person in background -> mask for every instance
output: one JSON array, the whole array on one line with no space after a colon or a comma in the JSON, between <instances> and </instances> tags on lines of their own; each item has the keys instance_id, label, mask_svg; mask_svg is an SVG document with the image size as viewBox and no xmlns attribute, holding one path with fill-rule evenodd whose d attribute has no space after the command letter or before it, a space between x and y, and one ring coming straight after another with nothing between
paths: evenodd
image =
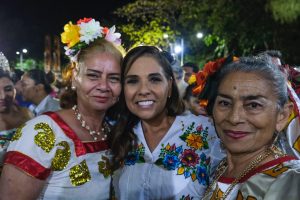
<instances>
[{"instance_id":1,"label":"person in background","mask_svg":"<svg viewBox=\"0 0 300 200\"><path fill-rule=\"evenodd\" d=\"M22 92L21 79L24 73L22 70L18 69L14 69L13 72L13 80L15 85L16 93L16 102L19 106L24 107L26 107L33 110L34 109L34 105L30 102L24 101L22 96Z\"/></svg>"},{"instance_id":2,"label":"person in background","mask_svg":"<svg viewBox=\"0 0 300 200\"><path fill-rule=\"evenodd\" d=\"M170 62L163 51L153 46L139 46L129 51L125 57L122 66L122 83L124 86L124 91L120 96L120 102L124 106L120 110L121 120L117 123L112 140L112 148L116 170L113 175L113 184L115 191L116 198L120 200L131 199L143 200L150 199L201 199L209 182L210 169L219 162L215 158L220 155L211 155L211 147L217 139L212 124L209 122L207 117L194 115L189 113L185 113L185 108L177 87Z\"/></svg>"},{"instance_id":3,"label":"person in background","mask_svg":"<svg viewBox=\"0 0 300 200\"><path fill-rule=\"evenodd\" d=\"M278 144L277 138L281 135L288 121L290 113L293 107L292 103L288 101L288 94L285 75L273 64L270 58L252 57L241 57L238 61L234 61L221 67L216 73L212 74L205 86L211 90L204 89L199 98L203 98L208 99L207 111L208 115L212 117L217 133L221 140L224 149L227 155L225 159L220 162L215 172L214 179L209 186L203 199L224 199L228 200L243 199L270 199L274 200L289 199L293 200L299 199L300 191L300 161L294 157L285 154Z\"/></svg>"},{"instance_id":4,"label":"person in background","mask_svg":"<svg viewBox=\"0 0 300 200\"><path fill-rule=\"evenodd\" d=\"M73 25L71 21L64 27L64 31L61 35L62 41L66 46L66 54L70 59L72 64L64 77L69 79L70 87L74 92L75 105L69 109L65 109L55 112L46 112L29 121L18 130L9 146L0 183L0 198L4 200L19 199L62 199L66 200L101 199L105 200L110 199L111 174L110 161L111 155L108 140L111 136L112 121L117 120L117 110L114 106L122 89L120 81L121 77L121 64L123 56L119 50L120 40L120 34L115 32L115 25L109 29L101 26L99 22L91 18L83 18ZM32 87L44 87L35 85L31 82ZM32 92L40 88L32 88Z\"/></svg>"},{"instance_id":5,"label":"person in background","mask_svg":"<svg viewBox=\"0 0 300 200\"><path fill-rule=\"evenodd\" d=\"M25 122L33 117L32 113L28 109L24 107L20 107L19 105L15 104L15 99L16 93L10 72L0 69L0 175L2 170L4 156L6 152L9 143L13 136L16 132L18 127L24 124Z\"/></svg>"},{"instance_id":6,"label":"person in background","mask_svg":"<svg viewBox=\"0 0 300 200\"><path fill-rule=\"evenodd\" d=\"M185 104L187 110L188 110L193 114L197 116L200 115L205 115L207 114L205 108L205 106L203 106L200 104L201 102L196 95L193 94L193 88L196 86L193 84L189 85L188 85L183 96L183 100Z\"/></svg>"},{"instance_id":7,"label":"person in background","mask_svg":"<svg viewBox=\"0 0 300 200\"><path fill-rule=\"evenodd\" d=\"M175 80L177 86L179 91L180 97L183 97L185 91L187 86L188 86L188 82L187 84L183 79L183 70L180 66L180 64L178 60L172 56L169 52L165 51L162 51L163 53L170 63L172 68L173 73Z\"/></svg>"},{"instance_id":8,"label":"person in background","mask_svg":"<svg viewBox=\"0 0 300 200\"><path fill-rule=\"evenodd\" d=\"M189 80L192 75L197 73L199 70L199 68L195 63L189 62L185 63L184 64L182 67L182 68L184 72L184 80L187 84Z\"/></svg>"},{"instance_id":9,"label":"person in background","mask_svg":"<svg viewBox=\"0 0 300 200\"><path fill-rule=\"evenodd\" d=\"M22 95L24 100L27 101L32 102L35 106L34 110L33 108L33 113L37 116L45 112L50 111L55 111L60 110L60 105L58 100L53 98L50 94L52 91L51 83L54 82L53 76L47 76L47 75L43 70L37 69L33 69L26 72L25 72L21 79ZM49 78L51 77L52 79Z\"/></svg>"}]
</instances>

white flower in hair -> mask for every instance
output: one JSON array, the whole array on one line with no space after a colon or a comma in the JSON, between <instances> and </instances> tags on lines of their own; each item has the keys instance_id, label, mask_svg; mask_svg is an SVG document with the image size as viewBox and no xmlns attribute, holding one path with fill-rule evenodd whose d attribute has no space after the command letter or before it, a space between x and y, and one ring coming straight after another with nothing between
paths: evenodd
<instances>
[{"instance_id":1,"label":"white flower in hair","mask_svg":"<svg viewBox=\"0 0 300 200\"><path fill-rule=\"evenodd\" d=\"M103 27L100 26L100 22L96 21L93 19L86 23L80 23L79 25L80 29L79 34L80 32L80 41L85 42L86 44L90 44L88 43L92 42L99 37L103 36L102 35L102 31Z\"/></svg>"},{"instance_id":2,"label":"white flower in hair","mask_svg":"<svg viewBox=\"0 0 300 200\"><path fill-rule=\"evenodd\" d=\"M114 43L117 45L120 45L121 43L121 38L120 40L121 34L119 33L115 33L116 29L115 25L111 27L107 32L105 38L106 40Z\"/></svg>"}]
</instances>

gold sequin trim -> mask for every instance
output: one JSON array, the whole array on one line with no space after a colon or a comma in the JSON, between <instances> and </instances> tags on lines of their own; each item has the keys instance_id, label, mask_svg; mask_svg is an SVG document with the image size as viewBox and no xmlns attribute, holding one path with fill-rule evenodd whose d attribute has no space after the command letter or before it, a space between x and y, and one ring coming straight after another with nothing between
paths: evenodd
<instances>
[{"instance_id":1,"label":"gold sequin trim","mask_svg":"<svg viewBox=\"0 0 300 200\"><path fill-rule=\"evenodd\" d=\"M65 141L63 141L59 143L55 146L60 146L64 148L62 149L57 149L54 157L51 164L51 169L55 171L60 171L64 169L68 164L70 160L71 153L69 144Z\"/></svg>"},{"instance_id":2,"label":"gold sequin trim","mask_svg":"<svg viewBox=\"0 0 300 200\"><path fill-rule=\"evenodd\" d=\"M102 161L99 161L98 164L98 169L101 174L104 174L102 175L106 178L110 177L110 176L112 173L112 169L109 158L108 158L104 156L102 156Z\"/></svg>"},{"instance_id":3,"label":"gold sequin trim","mask_svg":"<svg viewBox=\"0 0 300 200\"><path fill-rule=\"evenodd\" d=\"M22 125L18 128L17 129L11 140L11 141L15 141L20 139L22 135L22 130L25 125L24 123L23 125Z\"/></svg>"},{"instance_id":4,"label":"gold sequin trim","mask_svg":"<svg viewBox=\"0 0 300 200\"><path fill-rule=\"evenodd\" d=\"M91 176L87 165L85 160L80 163L80 164L73 167L70 170L69 177L70 175L70 180L73 186L77 186L82 185L91 180Z\"/></svg>"},{"instance_id":5,"label":"gold sequin trim","mask_svg":"<svg viewBox=\"0 0 300 200\"><path fill-rule=\"evenodd\" d=\"M34 138L35 144L40 147L45 151L48 153L53 149L55 142L55 136L52 130L48 124L46 123L39 123L34 126L35 131L36 130L40 130L36 136Z\"/></svg>"}]
</instances>

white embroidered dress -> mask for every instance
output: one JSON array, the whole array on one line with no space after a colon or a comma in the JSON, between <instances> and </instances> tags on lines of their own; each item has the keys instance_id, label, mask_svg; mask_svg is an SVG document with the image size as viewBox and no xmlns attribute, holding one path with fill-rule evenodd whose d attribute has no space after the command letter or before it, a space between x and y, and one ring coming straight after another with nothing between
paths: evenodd
<instances>
[{"instance_id":1,"label":"white embroidered dress","mask_svg":"<svg viewBox=\"0 0 300 200\"><path fill-rule=\"evenodd\" d=\"M214 128L206 117L189 114L187 115L177 116L169 130L154 151L150 152L146 142L140 121L134 128L134 132L137 136L138 140L138 147L136 151L130 152L125 162L125 166L113 173L113 183L117 200L133 199L137 200L158 199L201 199L209 180L210 170L210 165L215 166L223 156L218 149L212 153L211 148L218 140L216 136Z\"/></svg>"},{"instance_id":2,"label":"white embroidered dress","mask_svg":"<svg viewBox=\"0 0 300 200\"><path fill-rule=\"evenodd\" d=\"M21 127L14 136L8 150L5 163L14 165L26 173L38 179L45 180L46 184L39 198L40 199L68 199L72 200L87 199L109 199L110 184L111 180L110 174L109 163L111 155L106 142L89 142L85 143L81 142L77 136L69 126L55 113L50 112L43 115L41 115L27 122L25 126Z\"/></svg>"}]
</instances>

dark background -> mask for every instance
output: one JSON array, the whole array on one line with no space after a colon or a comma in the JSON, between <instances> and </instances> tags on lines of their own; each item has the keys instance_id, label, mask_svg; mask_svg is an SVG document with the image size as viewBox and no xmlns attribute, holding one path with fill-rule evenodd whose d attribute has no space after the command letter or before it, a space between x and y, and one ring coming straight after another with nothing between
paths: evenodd
<instances>
[{"instance_id":1,"label":"dark background","mask_svg":"<svg viewBox=\"0 0 300 200\"><path fill-rule=\"evenodd\" d=\"M45 35L60 35L63 31L63 26L71 20L74 24L79 19L85 17L92 17L99 21L101 25L112 26L118 19L112 12L117 8L131 1L129 0L101 0L97 1L81 0L66 1L60 0L41 0L37 1L31 0L0 0L0 49L8 59L10 61L17 59L16 51L24 48L28 49L28 53L23 58L28 58L43 59L44 43Z\"/></svg>"}]
</instances>

